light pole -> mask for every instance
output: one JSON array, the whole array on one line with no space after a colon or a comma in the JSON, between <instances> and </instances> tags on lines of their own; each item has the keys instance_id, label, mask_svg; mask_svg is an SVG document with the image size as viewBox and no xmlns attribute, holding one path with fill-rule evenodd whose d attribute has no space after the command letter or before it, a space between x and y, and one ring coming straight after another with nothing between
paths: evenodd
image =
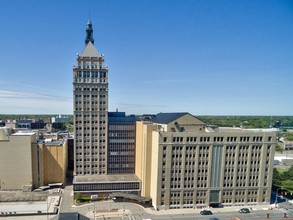
<instances>
[{"instance_id":1,"label":"light pole","mask_svg":"<svg viewBox=\"0 0 293 220\"><path fill-rule=\"evenodd\" d=\"M277 205L278 192L280 189L284 189L282 188L278 188L276 192L275 203L275 208Z\"/></svg>"}]
</instances>

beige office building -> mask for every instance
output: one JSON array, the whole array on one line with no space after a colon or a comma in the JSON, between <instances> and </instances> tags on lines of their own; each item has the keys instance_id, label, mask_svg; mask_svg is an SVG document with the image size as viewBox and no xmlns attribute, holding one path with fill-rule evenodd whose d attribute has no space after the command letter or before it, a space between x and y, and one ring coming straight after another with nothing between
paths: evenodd
<instances>
[{"instance_id":1,"label":"beige office building","mask_svg":"<svg viewBox=\"0 0 293 220\"><path fill-rule=\"evenodd\" d=\"M0 190L16 190L31 191L36 183L36 179L34 178L32 164L33 159L32 154L32 143L36 141L36 134L32 132L22 132L12 133L12 129L8 128L0 128Z\"/></svg>"},{"instance_id":2,"label":"beige office building","mask_svg":"<svg viewBox=\"0 0 293 220\"><path fill-rule=\"evenodd\" d=\"M74 119L74 176L85 176L107 174L107 162L108 128L108 69L104 64L104 56L98 52L94 45L93 32L92 24L89 18L87 25L86 32L85 47L81 54L77 55L77 62L73 70Z\"/></svg>"},{"instance_id":3,"label":"beige office building","mask_svg":"<svg viewBox=\"0 0 293 220\"><path fill-rule=\"evenodd\" d=\"M209 126L195 117L188 113L160 113L147 122L137 122L136 174L141 181L141 195L152 198L153 206L157 209L196 208L211 206L218 206L269 204L271 191L273 168L274 146L276 139L275 132L259 129L221 128L214 126Z\"/></svg>"},{"instance_id":4,"label":"beige office building","mask_svg":"<svg viewBox=\"0 0 293 220\"><path fill-rule=\"evenodd\" d=\"M111 120L110 127L112 137L108 138L109 125L108 112L108 68L104 63L104 55L100 54L94 46L93 29L91 21L89 18L86 29L85 47L81 54L78 54L76 66L74 66L73 73L74 117L74 168L73 191L89 194L108 194L111 192L124 192L140 194L140 181L133 173L133 167L128 168L125 166L133 165L133 159L130 155L134 155L134 144L127 143L125 139L121 139L121 134L127 134L132 135L134 132L134 125L123 125L115 123ZM120 168L115 169L115 165L114 158L119 154L128 156L123 159L127 162L122 164L121 157L117 157L117 162L121 164ZM121 174L117 175L115 174L125 172L128 170L132 171L127 174ZM121 128L129 131L122 132ZM112 142L109 145L108 141Z\"/></svg>"},{"instance_id":5,"label":"beige office building","mask_svg":"<svg viewBox=\"0 0 293 220\"><path fill-rule=\"evenodd\" d=\"M22 131L16 132L10 128L0 128L0 190L15 190L30 191L41 186L47 185L51 183L60 183L65 184L66 180L67 162L67 139L63 139L52 141L45 143L44 140L38 140L35 132L29 131Z\"/></svg>"}]
</instances>

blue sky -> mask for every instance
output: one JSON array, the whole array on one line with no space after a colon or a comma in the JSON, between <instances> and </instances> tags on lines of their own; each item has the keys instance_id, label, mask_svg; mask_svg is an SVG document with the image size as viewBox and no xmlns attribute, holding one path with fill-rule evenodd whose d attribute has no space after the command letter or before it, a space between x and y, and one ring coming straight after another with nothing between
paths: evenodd
<instances>
[{"instance_id":1,"label":"blue sky","mask_svg":"<svg viewBox=\"0 0 293 220\"><path fill-rule=\"evenodd\" d=\"M105 55L105 62L109 67L109 111L118 110L136 114L166 112L189 112L195 115L293 115L293 0L237 0L231 1L201 0L115 0L95 1L79 0L73 1L1 0L0 5L0 42L1 46L0 63L0 113L15 114L37 114L61 113L72 114L72 68L75 63L76 53L80 53L84 47L85 30L89 12L93 24L96 50Z\"/></svg>"}]
</instances>

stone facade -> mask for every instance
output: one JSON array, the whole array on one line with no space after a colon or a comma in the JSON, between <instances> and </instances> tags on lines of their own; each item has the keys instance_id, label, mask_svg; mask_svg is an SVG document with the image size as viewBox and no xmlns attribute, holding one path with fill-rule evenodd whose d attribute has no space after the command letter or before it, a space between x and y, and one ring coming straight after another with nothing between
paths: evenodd
<instances>
[{"instance_id":1,"label":"stone facade","mask_svg":"<svg viewBox=\"0 0 293 220\"><path fill-rule=\"evenodd\" d=\"M151 122L137 122L137 168L136 173L142 182L142 196L151 196L154 207L158 209L187 208L192 208L209 206L254 205L262 203L269 203L270 200L274 158L274 148L276 137L274 132L256 129L252 130L236 128L221 128L205 125L196 118L188 114L183 114L177 118L160 124L160 122L155 120Z\"/></svg>"}]
</instances>

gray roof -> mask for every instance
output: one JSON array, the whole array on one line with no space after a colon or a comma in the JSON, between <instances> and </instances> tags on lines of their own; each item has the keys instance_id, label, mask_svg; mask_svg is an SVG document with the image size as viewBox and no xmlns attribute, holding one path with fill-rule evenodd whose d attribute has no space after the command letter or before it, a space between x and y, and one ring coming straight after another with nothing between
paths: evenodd
<instances>
[{"instance_id":1,"label":"gray roof","mask_svg":"<svg viewBox=\"0 0 293 220\"><path fill-rule=\"evenodd\" d=\"M178 118L190 113L186 112L182 112L180 113L158 113L155 117L151 119L152 122L157 123L166 124L177 119Z\"/></svg>"},{"instance_id":2,"label":"gray roof","mask_svg":"<svg viewBox=\"0 0 293 220\"><path fill-rule=\"evenodd\" d=\"M75 176L74 179L74 183L100 183L119 182L140 182L139 178L134 174L117 174L115 175L102 175L80 176Z\"/></svg>"},{"instance_id":3,"label":"gray roof","mask_svg":"<svg viewBox=\"0 0 293 220\"><path fill-rule=\"evenodd\" d=\"M85 48L79 56L82 57L98 57L100 56L97 50L94 45L93 45L91 41L89 41L86 46Z\"/></svg>"}]
</instances>

